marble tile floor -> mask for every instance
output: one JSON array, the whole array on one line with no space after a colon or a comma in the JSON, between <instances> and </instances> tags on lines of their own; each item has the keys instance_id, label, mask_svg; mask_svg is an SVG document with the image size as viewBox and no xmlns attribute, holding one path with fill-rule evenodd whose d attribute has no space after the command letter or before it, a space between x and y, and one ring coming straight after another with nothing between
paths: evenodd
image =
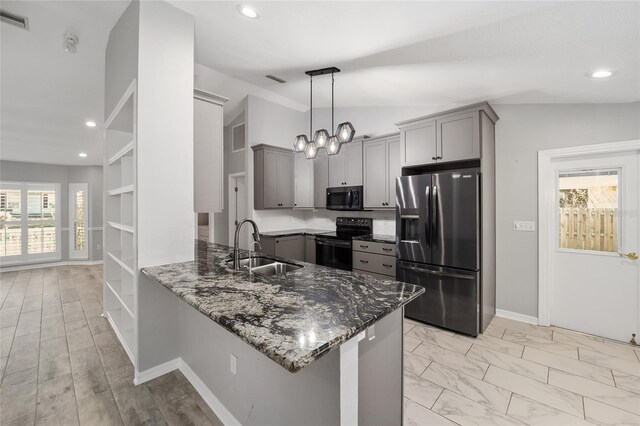
<instances>
[{"instance_id":1,"label":"marble tile floor","mask_svg":"<svg viewBox=\"0 0 640 426\"><path fill-rule=\"evenodd\" d=\"M554 327L541 327L496 317L483 335L473 338L405 319L404 324L404 375L404 425L478 425L511 424L548 425L640 425L640 347Z\"/></svg>"},{"instance_id":2,"label":"marble tile floor","mask_svg":"<svg viewBox=\"0 0 640 426\"><path fill-rule=\"evenodd\" d=\"M505 424L557 425L597 424L608 425L640 425L640 348L554 327L540 327L496 317L484 335L473 338L408 320L404 322L405 344L404 425L482 425ZM219 420L180 372L169 373L141 386L133 386L133 368L107 321L100 316L102 305L102 266L83 267L46 268L0 274L0 424L5 425L139 425L221 425Z\"/></svg>"},{"instance_id":3,"label":"marble tile floor","mask_svg":"<svg viewBox=\"0 0 640 426\"><path fill-rule=\"evenodd\" d=\"M102 266L85 266L53 267L0 274L0 422L2 426L19 425L222 425L218 419L187 380L177 370L139 386L133 386L133 367L107 321L100 316L102 309Z\"/></svg>"}]
</instances>

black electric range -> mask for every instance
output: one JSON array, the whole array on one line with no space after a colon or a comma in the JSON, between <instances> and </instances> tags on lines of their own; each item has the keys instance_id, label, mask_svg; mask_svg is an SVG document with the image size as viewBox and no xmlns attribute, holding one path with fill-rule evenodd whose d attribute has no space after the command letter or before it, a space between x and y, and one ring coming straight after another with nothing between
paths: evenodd
<instances>
[{"instance_id":1,"label":"black electric range","mask_svg":"<svg viewBox=\"0 0 640 426\"><path fill-rule=\"evenodd\" d=\"M327 266L350 271L352 268L352 239L357 236L370 235L373 233L373 218L338 217L336 220L336 231L329 233L316 236L316 263L320 265Z\"/></svg>"}]
</instances>

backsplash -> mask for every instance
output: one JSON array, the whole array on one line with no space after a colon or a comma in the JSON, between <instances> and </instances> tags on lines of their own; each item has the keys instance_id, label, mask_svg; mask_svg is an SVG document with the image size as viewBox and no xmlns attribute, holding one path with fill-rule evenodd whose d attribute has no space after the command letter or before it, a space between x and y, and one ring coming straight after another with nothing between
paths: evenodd
<instances>
[{"instance_id":1,"label":"backsplash","mask_svg":"<svg viewBox=\"0 0 640 426\"><path fill-rule=\"evenodd\" d=\"M369 217L373 218L374 234L395 235L395 210L385 211L369 211L361 212L339 211L315 210L306 212L306 223L304 227L312 229L335 229L335 221L337 217Z\"/></svg>"}]
</instances>

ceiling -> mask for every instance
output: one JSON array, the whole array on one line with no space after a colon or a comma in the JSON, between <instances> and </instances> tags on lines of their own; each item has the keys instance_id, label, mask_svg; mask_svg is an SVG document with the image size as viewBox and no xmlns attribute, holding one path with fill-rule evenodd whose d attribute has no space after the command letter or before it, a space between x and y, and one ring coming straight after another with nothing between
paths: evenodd
<instances>
[{"instance_id":1,"label":"ceiling","mask_svg":"<svg viewBox=\"0 0 640 426\"><path fill-rule=\"evenodd\" d=\"M253 2L261 17L255 21L241 16L236 9L236 2L172 1L174 5L196 16L196 62L309 105L309 81L304 70L335 66L343 71L336 76L336 106L353 106L459 104L488 99L496 103L579 103L632 102L640 99L640 2L502 2L326 2ZM330 77L317 77L314 81L314 106L330 105ZM615 69L618 73L608 80L600 81L585 77L587 72L603 67ZM265 74L273 74L289 81L282 85L265 78Z\"/></svg>"},{"instance_id":2,"label":"ceiling","mask_svg":"<svg viewBox=\"0 0 640 426\"><path fill-rule=\"evenodd\" d=\"M336 65L342 72L336 75L336 106L451 105L486 100L496 103L584 103L640 101L640 2L484 2L480 1L464 2L252 2L260 14L260 19L250 21L235 10L239 1L169 1L176 6L196 16L196 61L205 67L196 67L196 80L214 82L220 93L235 98L227 110L236 115L247 92L299 109L309 106L309 82L304 70ZM63 164L102 164L104 53L109 32L129 1L2 1L2 9L30 18L29 32L6 24L0 25L1 136L1 159ZM314 83L314 106L330 106L330 77L317 77ZM70 31L79 35L78 52L70 55L62 50L63 33ZM600 67L617 70L612 78L596 81L585 74ZM289 81L281 85L263 77L270 73ZM86 120L97 120L97 128L85 127ZM87 152L88 158L78 158L78 152Z\"/></svg>"},{"instance_id":3,"label":"ceiling","mask_svg":"<svg viewBox=\"0 0 640 426\"><path fill-rule=\"evenodd\" d=\"M7 160L30 161L40 163L83 165L102 164L103 117L104 104L104 54L109 33L129 2L93 1L8 1L2 0L1 9L29 18L29 32L4 23L0 25L0 39L1 128L1 158ZM76 54L66 53L63 48L63 36L64 32L72 32L79 37ZM97 121L98 127L90 128L84 124L89 120ZM89 154L86 158L79 158L80 151Z\"/></svg>"}]
</instances>

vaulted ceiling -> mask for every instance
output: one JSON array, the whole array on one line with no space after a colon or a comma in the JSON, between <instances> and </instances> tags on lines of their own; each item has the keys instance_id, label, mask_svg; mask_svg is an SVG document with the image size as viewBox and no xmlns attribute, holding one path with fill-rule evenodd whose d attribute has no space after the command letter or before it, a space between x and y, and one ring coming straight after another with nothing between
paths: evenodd
<instances>
[{"instance_id":1,"label":"vaulted ceiling","mask_svg":"<svg viewBox=\"0 0 640 426\"><path fill-rule=\"evenodd\" d=\"M219 72L220 94L241 98L249 92L270 93L304 109L309 103L309 81L304 70L336 65L343 71L336 75L336 106L367 106L461 104L487 99L494 103L581 103L632 102L640 99L640 2L518 2L377 2L253 2L261 17L251 21L236 11L237 1L169 1L196 17L196 62ZM2 9L30 18L30 31L1 24L1 158L65 164L100 164L102 158L104 51L109 32L128 3L124 1L2 1ZM327 106L330 102L330 78L314 79L314 106ZM71 30L80 38L77 54L67 54L62 48L62 34ZM614 77L599 81L586 76L590 71L602 68L615 69ZM281 85L264 77L270 73L288 81ZM97 120L98 126L92 129L85 126L86 120ZM85 160L78 157L80 151L90 154Z\"/></svg>"}]
</instances>

